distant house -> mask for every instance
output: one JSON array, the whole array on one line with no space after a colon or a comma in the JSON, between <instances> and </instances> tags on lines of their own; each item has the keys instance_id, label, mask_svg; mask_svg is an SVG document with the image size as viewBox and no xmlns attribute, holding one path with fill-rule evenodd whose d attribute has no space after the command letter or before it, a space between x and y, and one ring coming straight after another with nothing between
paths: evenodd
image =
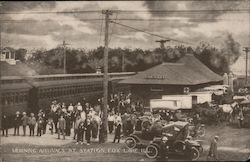
<instances>
[{"instance_id":1,"label":"distant house","mask_svg":"<svg viewBox=\"0 0 250 162\"><path fill-rule=\"evenodd\" d=\"M1 59L0 57L1 61L4 61L12 65L16 64L15 56L15 52L14 49L13 49L9 47L6 47L2 49L1 54Z\"/></svg>"},{"instance_id":2,"label":"distant house","mask_svg":"<svg viewBox=\"0 0 250 162\"><path fill-rule=\"evenodd\" d=\"M187 54L175 63L163 63L147 70L139 73L127 79L121 81L120 84L127 84L131 86L131 91L135 98L138 98L139 100L143 100L145 106L150 106L150 100L155 99L162 99L163 96L170 95L184 95L190 92L193 92L203 87L210 86L208 85L222 84L223 78L212 71L191 54ZM197 95L196 98L197 101Z\"/></svg>"},{"instance_id":3,"label":"distant house","mask_svg":"<svg viewBox=\"0 0 250 162\"><path fill-rule=\"evenodd\" d=\"M15 60L15 51L14 49L9 47L6 47L2 49L1 53L0 66L1 76L26 76L37 75L37 72L24 63L20 62L19 60Z\"/></svg>"}]
</instances>

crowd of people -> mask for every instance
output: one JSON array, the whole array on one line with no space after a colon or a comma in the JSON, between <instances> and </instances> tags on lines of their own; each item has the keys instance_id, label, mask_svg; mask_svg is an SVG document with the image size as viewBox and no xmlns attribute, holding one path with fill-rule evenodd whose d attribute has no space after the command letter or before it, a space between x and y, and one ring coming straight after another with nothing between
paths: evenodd
<instances>
[{"instance_id":1,"label":"crowd of people","mask_svg":"<svg viewBox=\"0 0 250 162\"><path fill-rule=\"evenodd\" d=\"M26 131L28 126L29 132L29 136L36 136L40 137L48 131L50 131L46 133L54 134L54 133L58 134L58 139L65 139L65 136L72 136L76 143L77 144L82 144L86 140L88 146L91 141L95 141L104 142L104 126L102 122L103 113L102 112L102 99L98 99L96 103L91 105L84 97L82 101L75 104L71 103L61 103L55 100L51 104L49 108L42 109L41 108L37 114L31 113L21 112L17 111L13 121L14 132L13 136L17 136L21 135L20 131L20 127L22 128L23 136L28 135ZM137 116L134 114L142 114L143 106L140 102L138 102L131 104L131 94L118 93L111 95L108 107L108 131L110 134L114 133L114 138L113 142L119 142L122 135L127 135L133 132ZM2 134L7 137L8 133L9 126L8 124L9 120L7 116L3 114L2 119ZM73 135L71 134L73 131Z\"/></svg>"}]
</instances>

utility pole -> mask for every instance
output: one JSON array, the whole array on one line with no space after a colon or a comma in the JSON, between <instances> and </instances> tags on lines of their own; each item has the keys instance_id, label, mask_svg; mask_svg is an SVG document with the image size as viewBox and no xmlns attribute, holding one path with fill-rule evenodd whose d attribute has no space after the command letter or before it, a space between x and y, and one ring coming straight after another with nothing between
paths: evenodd
<instances>
[{"instance_id":1,"label":"utility pole","mask_svg":"<svg viewBox=\"0 0 250 162\"><path fill-rule=\"evenodd\" d=\"M125 72L125 54L126 53L122 52L122 72Z\"/></svg>"},{"instance_id":2,"label":"utility pole","mask_svg":"<svg viewBox=\"0 0 250 162\"><path fill-rule=\"evenodd\" d=\"M2 36L1 38L2 34L1 36L2 28L2 23L0 23L0 88L1 86L1 76L2 78L1 73L1 64L2 50ZM2 108L0 108L0 117L2 120ZM0 99L2 99L2 94L0 89ZM2 129L2 123L0 119L0 126Z\"/></svg>"},{"instance_id":3,"label":"utility pole","mask_svg":"<svg viewBox=\"0 0 250 162\"><path fill-rule=\"evenodd\" d=\"M64 74L66 74L67 73L66 68L66 45L70 45L68 44L64 41L63 40L63 44L61 45L63 45L63 49L64 61Z\"/></svg>"},{"instance_id":4,"label":"utility pole","mask_svg":"<svg viewBox=\"0 0 250 162\"><path fill-rule=\"evenodd\" d=\"M107 119L108 115L107 115L108 97L108 53L109 31L109 16L112 15L112 11L108 10L103 10L102 13L105 14L105 37L104 42L105 46L104 53L104 79L103 84L104 92L103 109L103 115L102 119L104 126L104 131L103 129L104 135L104 140L106 143L107 139L107 129L108 123Z\"/></svg>"},{"instance_id":5,"label":"utility pole","mask_svg":"<svg viewBox=\"0 0 250 162\"><path fill-rule=\"evenodd\" d=\"M154 42L159 42L160 43L160 47L161 49L165 48L165 44L164 46L165 43L171 41L169 39L166 39L162 40L158 40Z\"/></svg>"},{"instance_id":6,"label":"utility pole","mask_svg":"<svg viewBox=\"0 0 250 162\"><path fill-rule=\"evenodd\" d=\"M246 52L246 73L245 76L246 74L245 79L245 84L249 83L248 82L248 52L250 51L250 47L244 47L243 46L244 50L242 50Z\"/></svg>"}]
</instances>

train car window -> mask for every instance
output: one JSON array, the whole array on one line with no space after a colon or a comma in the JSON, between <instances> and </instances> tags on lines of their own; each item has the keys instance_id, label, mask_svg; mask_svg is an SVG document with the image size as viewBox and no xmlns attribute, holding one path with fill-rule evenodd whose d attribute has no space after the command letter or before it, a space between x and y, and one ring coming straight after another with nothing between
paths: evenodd
<instances>
[{"instance_id":1,"label":"train car window","mask_svg":"<svg viewBox=\"0 0 250 162\"><path fill-rule=\"evenodd\" d=\"M50 98L51 98L51 93L50 89L47 89L47 97Z\"/></svg>"},{"instance_id":2,"label":"train car window","mask_svg":"<svg viewBox=\"0 0 250 162\"><path fill-rule=\"evenodd\" d=\"M23 94L23 102L26 102L27 100L27 95L25 91Z\"/></svg>"},{"instance_id":3,"label":"train car window","mask_svg":"<svg viewBox=\"0 0 250 162\"><path fill-rule=\"evenodd\" d=\"M45 89L41 89L40 91L40 95L38 95L42 97L40 98L46 98L46 90Z\"/></svg>"},{"instance_id":4,"label":"train car window","mask_svg":"<svg viewBox=\"0 0 250 162\"><path fill-rule=\"evenodd\" d=\"M45 90L43 89L39 89L39 93L38 98L45 98Z\"/></svg>"},{"instance_id":5,"label":"train car window","mask_svg":"<svg viewBox=\"0 0 250 162\"><path fill-rule=\"evenodd\" d=\"M53 89L54 95L52 96L58 97L58 89L56 88Z\"/></svg>"},{"instance_id":6,"label":"train car window","mask_svg":"<svg viewBox=\"0 0 250 162\"><path fill-rule=\"evenodd\" d=\"M48 98L48 91L49 90L45 89L44 88L43 93L44 98Z\"/></svg>"},{"instance_id":7,"label":"train car window","mask_svg":"<svg viewBox=\"0 0 250 162\"><path fill-rule=\"evenodd\" d=\"M6 105L6 100L7 102L6 97L5 95L4 95L2 95L1 100L1 105Z\"/></svg>"},{"instance_id":8,"label":"train car window","mask_svg":"<svg viewBox=\"0 0 250 162\"><path fill-rule=\"evenodd\" d=\"M9 97L9 104L14 104L14 95L12 93Z\"/></svg>"},{"instance_id":9,"label":"train car window","mask_svg":"<svg viewBox=\"0 0 250 162\"><path fill-rule=\"evenodd\" d=\"M15 93L15 103L19 103L19 93Z\"/></svg>"}]
</instances>

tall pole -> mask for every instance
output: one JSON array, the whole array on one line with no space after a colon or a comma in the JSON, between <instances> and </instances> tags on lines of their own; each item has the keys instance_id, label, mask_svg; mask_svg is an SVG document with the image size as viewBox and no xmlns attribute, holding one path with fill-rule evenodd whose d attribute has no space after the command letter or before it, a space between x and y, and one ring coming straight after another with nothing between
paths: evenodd
<instances>
[{"instance_id":1,"label":"tall pole","mask_svg":"<svg viewBox=\"0 0 250 162\"><path fill-rule=\"evenodd\" d=\"M104 126L104 140L106 143L107 139L107 129L108 123L107 118L108 114L107 116L108 97L108 44L109 38L108 40L109 34L109 15L112 15L112 12L109 10L105 10L101 12L104 14L105 14L105 37L104 42L105 46L104 53L104 79L103 84L104 92L103 109L103 115L102 119Z\"/></svg>"},{"instance_id":2,"label":"tall pole","mask_svg":"<svg viewBox=\"0 0 250 162\"><path fill-rule=\"evenodd\" d=\"M244 50L242 50L246 52L246 68L245 73L246 71L245 78L245 84L249 83L248 82L248 52L250 51L250 47L244 47Z\"/></svg>"},{"instance_id":3,"label":"tall pole","mask_svg":"<svg viewBox=\"0 0 250 162\"><path fill-rule=\"evenodd\" d=\"M126 53L122 52L122 72L125 72L125 54Z\"/></svg>"},{"instance_id":4,"label":"tall pole","mask_svg":"<svg viewBox=\"0 0 250 162\"><path fill-rule=\"evenodd\" d=\"M1 86L1 64L2 50L2 39L1 35L2 29L2 25L0 22L0 88ZM2 108L0 108L0 126L2 129L2 121L1 123L2 119ZM2 98L2 94L0 90L0 100Z\"/></svg>"},{"instance_id":5,"label":"tall pole","mask_svg":"<svg viewBox=\"0 0 250 162\"><path fill-rule=\"evenodd\" d=\"M64 40L62 46L63 44L63 50L64 64L64 74L68 73L67 72L66 67L66 45L70 45L68 44L67 44Z\"/></svg>"}]
</instances>

